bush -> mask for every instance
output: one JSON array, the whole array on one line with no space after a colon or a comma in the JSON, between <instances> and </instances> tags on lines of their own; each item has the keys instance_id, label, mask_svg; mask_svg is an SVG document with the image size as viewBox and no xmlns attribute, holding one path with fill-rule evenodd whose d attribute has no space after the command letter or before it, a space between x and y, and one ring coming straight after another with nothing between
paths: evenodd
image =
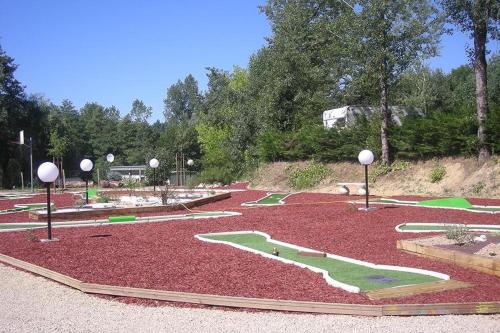
<instances>
[{"instance_id":1,"label":"bush","mask_svg":"<svg viewBox=\"0 0 500 333\"><path fill-rule=\"evenodd\" d=\"M438 165L431 170L431 173L429 177L431 183L437 183L441 181L444 177L446 174L446 170L444 166Z\"/></svg>"},{"instance_id":2,"label":"bush","mask_svg":"<svg viewBox=\"0 0 500 333\"><path fill-rule=\"evenodd\" d=\"M121 181L122 179L122 175L120 173L116 172L109 172L107 175L107 180L112 181Z\"/></svg>"},{"instance_id":3,"label":"bush","mask_svg":"<svg viewBox=\"0 0 500 333\"><path fill-rule=\"evenodd\" d=\"M322 164L317 163L313 162L304 169L294 170L289 170L288 180L289 186L294 189L299 190L313 187L320 183L324 179L330 174L331 170Z\"/></svg>"},{"instance_id":4,"label":"bush","mask_svg":"<svg viewBox=\"0 0 500 333\"><path fill-rule=\"evenodd\" d=\"M447 227L446 235L447 239L455 240L456 244L462 245L465 244L469 244L473 243L473 237L468 231L467 227L464 225L454 225L448 228Z\"/></svg>"},{"instance_id":5,"label":"bush","mask_svg":"<svg viewBox=\"0 0 500 333\"><path fill-rule=\"evenodd\" d=\"M104 196L99 196L96 201L98 202L96 203L108 203L110 199L108 198L110 197Z\"/></svg>"}]
</instances>

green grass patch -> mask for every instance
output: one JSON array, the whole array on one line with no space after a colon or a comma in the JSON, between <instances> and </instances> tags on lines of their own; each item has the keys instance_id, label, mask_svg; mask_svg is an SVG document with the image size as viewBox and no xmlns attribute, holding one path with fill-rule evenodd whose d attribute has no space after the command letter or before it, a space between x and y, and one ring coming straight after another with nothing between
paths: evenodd
<instances>
[{"instance_id":1,"label":"green grass patch","mask_svg":"<svg viewBox=\"0 0 500 333\"><path fill-rule=\"evenodd\" d=\"M261 199L256 202L258 204L264 204L262 205L271 204L281 204L280 201L281 200L285 198L289 194L283 194L273 193Z\"/></svg>"},{"instance_id":2,"label":"green grass patch","mask_svg":"<svg viewBox=\"0 0 500 333\"><path fill-rule=\"evenodd\" d=\"M416 205L422 206L437 207L452 208L456 208L473 209L474 208L470 202L463 198L459 197L456 197L452 198L448 198L436 199L420 201Z\"/></svg>"},{"instance_id":3,"label":"green grass patch","mask_svg":"<svg viewBox=\"0 0 500 333\"><path fill-rule=\"evenodd\" d=\"M108 221L112 223L113 222L131 222L136 221L136 216L130 216L125 215L121 216L110 216L108 217Z\"/></svg>"},{"instance_id":4,"label":"green grass patch","mask_svg":"<svg viewBox=\"0 0 500 333\"><path fill-rule=\"evenodd\" d=\"M331 258L323 257L317 257L299 256L296 249L267 241L264 236L256 234L244 234L216 235L199 235L203 238L222 241L244 246L249 248L270 254L275 247L279 252L280 257L304 264L319 268L327 271L330 277L340 282L359 287L362 291L366 291L405 285L409 285L442 280L432 276L422 274L380 269L376 269L353 263ZM375 276L382 277L389 282L382 282L372 278Z\"/></svg>"}]
</instances>

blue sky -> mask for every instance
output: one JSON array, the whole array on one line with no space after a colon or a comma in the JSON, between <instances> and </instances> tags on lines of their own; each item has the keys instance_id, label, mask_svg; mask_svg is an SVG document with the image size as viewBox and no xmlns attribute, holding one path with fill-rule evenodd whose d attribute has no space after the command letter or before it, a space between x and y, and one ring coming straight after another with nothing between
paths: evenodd
<instances>
[{"instance_id":1,"label":"blue sky","mask_svg":"<svg viewBox=\"0 0 500 333\"><path fill-rule=\"evenodd\" d=\"M28 93L40 93L58 105L65 98L71 100L79 109L87 102L94 101L106 106L116 105L124 116L128 112L134 99L141 99L155 111L151 120L163 119L163 101L167 88L190 73L197 79L202 90L207 86L206 67L214 67L231 70L234 65L246 67L250 56L265 44L265 37L270 35L270 28L265 16L258 11L258 6L264 4L266 0L189 0L179 1L157 0L129 1L103 0L99 1L55 0L48 1L0 0L0 44L8 55L14 58L19 67L15 77L24 84ZM468 39L461 32L443 38L441 56L427 61L432 68L442 68L445 72L467 62L464 46Z\"/></svg>"}]
</instances>

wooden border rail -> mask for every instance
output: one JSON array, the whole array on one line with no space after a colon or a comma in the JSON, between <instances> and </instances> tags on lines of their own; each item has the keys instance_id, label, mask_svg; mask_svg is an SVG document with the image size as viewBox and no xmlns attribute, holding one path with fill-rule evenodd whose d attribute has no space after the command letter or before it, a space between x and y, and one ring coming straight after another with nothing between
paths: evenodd
<instances>
[{"instance_id":1,"label":"wooden border rail","mask_svg":"<svg viewBox=\"0 0 500 333\"><path fill-rule=\"evenodd\" d=\"M450 249L442 248L420 244L416 242L418 239L411 240L411 239L405 240L397 240L397 248L411 253L424 256L451 262L460 266L477 270L482 272L500 277L500 259L496 258L490 258L477 255L469 254L456 251Z\"/></svg>"},{"instance_id":2,"label":"wooden border rail","mask_svg":"<svg viewBox=\"0 0 500 333\"><path fill-rule=\"evenodd\" d=\"M447 303L429 304L400 304L378 305L345 304L303 301L292 301L256 298L252 298L191 293L167 291L116 286L87 283L53 271L0 253L0 262L7 264L50 279L89 294L96 294L131 297L186 303L242 308L262 309L267 310L333 314L373 316L398 315L399 316L461 314L495 314L500 313L500 302Z\"/></svg>"},{"instance_id":3,"label":"wooden border rail","mask_svg":"<svg viewBox=\"0 0 500 333\"><path fill-rule=\"evenodd\" d=\"M90 210L80 210L69 212L61 212L55 211L51 213L52 221L60 221L86 219L106 218L111 215L132 215L150 212L167 212L186 209L187 208L192 208L232 197L230 192L223 192L207 197L195 199L191 201L183 203L169 205L151 206L127 207L106 208ZM40 221L47 221L47 213L43 213L36 211L30 211L29 218Z\"/></svg>"}]
</instances>

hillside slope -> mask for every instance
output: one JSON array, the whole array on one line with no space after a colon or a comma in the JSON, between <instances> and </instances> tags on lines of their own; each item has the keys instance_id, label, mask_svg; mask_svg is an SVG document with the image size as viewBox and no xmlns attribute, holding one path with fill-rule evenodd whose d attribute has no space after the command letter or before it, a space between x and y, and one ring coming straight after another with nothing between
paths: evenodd
<instances>
[{"instance_id":1,"label":"hillside slope","mask_svg":"<svg viewBox=\"0 0 500 333\"><path fill-rule=\"evenodd\" d=\"M381 196L397 195L452 196L500 198L500 159L497 155L485 164L479 165L475 159L457 158L448 158L414 162L406 162L398 161L393 164L393 170L388 170L375 163L369 168L370 188L370 194ZM295 190L290 186L289 177L292 171L305 168L313 162L278 162L261 166L250 179L250 187L258 189L289 191ZM358 163L343 162L327 164L328 174L319 184L306 190L316 192L337 193L337 182L364 182L364 168ZM441 172L442 180L431 182L432 174L438 180Z\"/></svg>"}]
</instances>

